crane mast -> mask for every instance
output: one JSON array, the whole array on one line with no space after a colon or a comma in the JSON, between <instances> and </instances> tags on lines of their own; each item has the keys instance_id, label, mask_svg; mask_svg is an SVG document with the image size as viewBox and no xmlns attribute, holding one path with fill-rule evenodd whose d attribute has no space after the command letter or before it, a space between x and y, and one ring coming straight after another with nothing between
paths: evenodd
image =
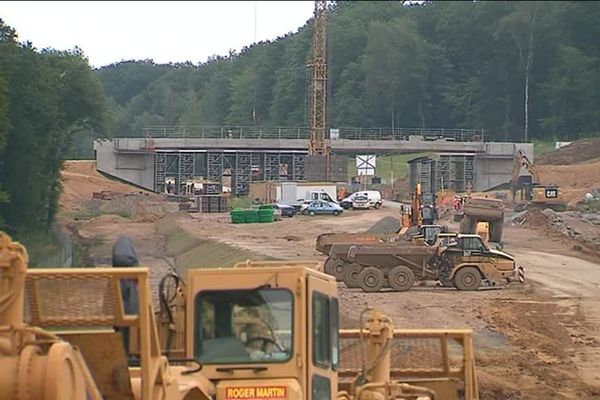
<instances>
[{"instance_id":1,"label":"crane mast","mask_svg":"<svg viewBox=\"0 0 600 400\"><path fill-rule=\"evenodd\" d=\"M328 17L327 0L315 0L314 24L313 47L312 71L311 100L311 127L309 143L309 155L327 155L328 151L325 141L325 134L327 123L327 33Z\"/></svg>"}]
</instances>

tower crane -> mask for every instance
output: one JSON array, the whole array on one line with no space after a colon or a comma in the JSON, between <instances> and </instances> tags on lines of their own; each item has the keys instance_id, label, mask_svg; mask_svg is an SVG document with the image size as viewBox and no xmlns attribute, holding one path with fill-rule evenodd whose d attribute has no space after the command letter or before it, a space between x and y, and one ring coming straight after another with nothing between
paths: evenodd
<instances>
[{"instance_id":1,"label":"tower crane","mask_svg":"<svg viewBox=\"0 0 600 400\"><path fill-rule=\"evenodd\" d=\"M315 0L314 21L313 50L313 58L310 66L312 66L311 105L311 126L308 151L310 155L322 155L326 156L330 153L325 141L325 134L327 123L327 38L328 12L328 0Z\"/></svg>"}]
</instances>

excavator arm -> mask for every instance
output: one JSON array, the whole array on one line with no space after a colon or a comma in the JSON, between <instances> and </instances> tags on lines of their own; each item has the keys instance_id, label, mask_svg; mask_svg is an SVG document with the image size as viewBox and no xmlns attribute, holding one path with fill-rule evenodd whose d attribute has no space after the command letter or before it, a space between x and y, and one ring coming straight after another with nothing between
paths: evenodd
<instances>
[{"instance_id":1,"label":"excavator arm","mask_svg":"<svg viewBox=\"0 0 600 400\"><path fill-rule=\"evenodd\" d=\"M513 169L512 180L512 184L515 188L518 182L519 174L521 167L525 167L525 169L532 175L533 183L539 183L539 175L534 165L528 158L522 150L518 150L515 156L515 161Z\"/></svg>"}]
</instances>

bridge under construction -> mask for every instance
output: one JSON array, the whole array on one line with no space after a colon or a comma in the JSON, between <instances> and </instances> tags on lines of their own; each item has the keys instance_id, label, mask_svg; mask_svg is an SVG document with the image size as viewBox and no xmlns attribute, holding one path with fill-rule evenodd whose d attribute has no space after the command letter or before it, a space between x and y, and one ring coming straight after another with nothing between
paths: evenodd
<instances>
[{"instance_id":1,"label":"bridge under construction","mask_svg":"<svg viewBox=\"0 0 600 400\"><path fill-rule=\"evenodd\" d=\"M192 179L200 179L206 182L207 193L220 193L223 185L229 185L234 195L241 196L248 194L251 181L323 181L321 159L308 155L308 140L311 128L263 127L149 127L145 137L125 137L95 142L94 149L99 171L147 189L159 192L164 191L168 182L172 182L177 192ZM450 129L430 129L340 128L329 132L326 142L334 156L329 181L346 182L348 157L358 154L383 154L418 153L439 154L442 160L452 159L452 163L440 162L441 176L448 176L445 187L461 191L467 182L471 182L474 190L483 191L510 181L515 153L520 149L531 158L533 154L533 145L528 143L486 142L484 132L480 130Z\"/></svg>"}]
</instances>

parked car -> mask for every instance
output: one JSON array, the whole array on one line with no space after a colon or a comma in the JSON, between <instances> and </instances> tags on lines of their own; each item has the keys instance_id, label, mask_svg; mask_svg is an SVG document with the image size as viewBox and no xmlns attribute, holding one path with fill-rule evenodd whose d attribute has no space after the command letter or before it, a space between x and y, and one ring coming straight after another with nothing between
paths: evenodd
<instances>
[{"instance_id":1,"label":"parked car","mask_svg":"<svg viewBox=\"0 0 600 400\"><path fill-rule=\"evenodd\" d=\"M295 207L289 205L278 203L276 205L278 212L283 217L287 217L291 218L295 215L296 215L297 211Z\"/></svg>"},{"instance_id":2,"label":"parked car","mask_svg":"<svg viewBox=\"0 0 600 400\"><path fill-rule=\"evenodd\" d=\"M367 209L367 210L371 207L369 199L367 196L361 196L363 195L359 196L356 196L352 201L352 208L355 209Z\"/></svg>"},{"instance_id":3,"label":"parked car","mask_svg":"<svg viewBox=\"0 0 600 400\"><path fill-rule=\"evenodd\" d=\"M358 196L366 196L369 200L370 207L373 207L377 209L382 206L382 197L380 191L359 191L351 194L341 201L340 204L344 209L348 209L353 207L352 204L353 199Z\"/></svg>"},{"instance_id":4,"label":"parked car","mask_svg":"<svg viewBox=\"0 0 600 400\"><path fill-rule=\"evenodd\" d=\"M308 206L302 213L306 215L312 215L310 216L319 215L331 215L338 216L343 212L343 208L337 204L320 200L316 200L311 202Z\"/></svg>"}]
</instances>

